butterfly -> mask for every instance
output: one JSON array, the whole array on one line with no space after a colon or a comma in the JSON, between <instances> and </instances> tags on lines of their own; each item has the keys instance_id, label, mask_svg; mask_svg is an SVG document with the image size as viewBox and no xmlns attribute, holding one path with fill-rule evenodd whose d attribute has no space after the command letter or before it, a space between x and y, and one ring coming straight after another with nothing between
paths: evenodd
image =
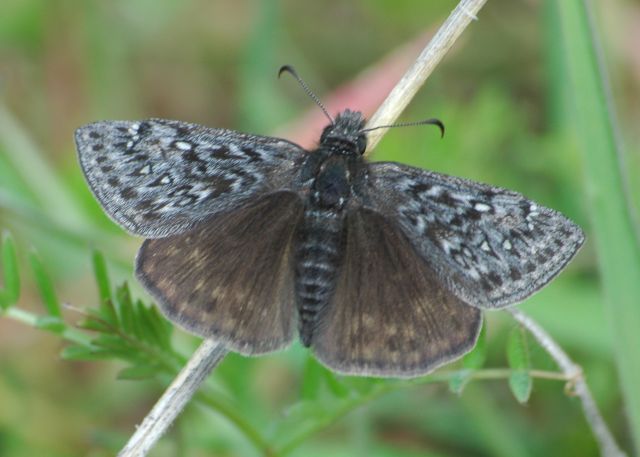
<instances>
[{"instance_id":1,"label":"butterfly","mask_svg":"<svg viewBox=\"0 0 640 457\"><path fill-rule=\"evenodd\" d=\"M346 110L338 114L323 131L316 149L309 151L287 140L163 119L94 122L77 129L75 136L80 164L91 189L107 214L129 232L146 238L138 252L134 272L168 318L194 334L215 339L229 349L250 356L284 349L297 335L324 365L339 373L387 377L421 376L473 349L482 324L482 310L502 308L520 302L544 286L564 268L585 241L582 229L558 212L542 206L513 191L392 162L368 162L364 157L367 141L364 116L359 112Z\"/></svg>"}]
</instances>

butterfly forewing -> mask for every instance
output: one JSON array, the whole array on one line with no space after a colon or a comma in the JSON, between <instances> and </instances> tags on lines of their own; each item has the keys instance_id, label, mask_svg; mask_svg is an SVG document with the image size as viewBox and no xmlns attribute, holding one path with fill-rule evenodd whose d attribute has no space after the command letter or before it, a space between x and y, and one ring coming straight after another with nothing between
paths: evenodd
<instances>
[{"instance_id":1,"label":"butterfly forewing","mask_svg":"<svg viewBox=\"0 0 640 457\"><path fill-rule=\"evenodd\" d=\"M484 308L499 308L521 301L542 287L558 274L575 254L584 241L584 234L580 228L561 214L537 204L518 193L504 189L394 163L374 163L369 166L369 191L376 207L395 218L414 246L444 284L466 302Z\"/></svg>"},{"instance_id":2,"label":"butterfly forewing","mask_svg":"<svg viewBox=\"0 0 640 457\"><path fill-rule=\"evenodd\" d=\"M230 349L246 354L264 353L281 348L292 340L296 326L293 287L292 241L303 210L303 203L297 194L283 191L264 196L244 206L212 217L188 232L164 238L145 240L137 256L136 273L143 284L158 301L161 309L168 317L193 333L221 341Z\"/></svg>"},{"instance_id":3,"label":"butterfly forewing","mask_svg":"<svg viewBox=\"0 0 640 457\"><path fill-rule=\"evenodd\" d=\"M89 124L76 130L76 143L82 168L93 192L108 214L117 222L133 233L148 237L160 237L182 232L213 214L226 211L262 194L289 187L305 153L303 149L285 140L244 134L224 129L213 129L183 122L158 119L141 121L108 121Z\"/></svg>"},{"instance_id":4,"label":"butterfly forewing","mask_svg":"<svg viewBox=\"0 0 640 457\"><path fill-rule=\"evenodd\" d=\"M470 350L475 343L481 324L481 311L465 303L441 285L431 266L425 262L396 224L372 210L361 208L349 212L346 219L347 241L343 264L331 304L322 315L311 344L318 359L334 370L347 374L406 377L424 374Z\"/></svg>"}]
</instances>

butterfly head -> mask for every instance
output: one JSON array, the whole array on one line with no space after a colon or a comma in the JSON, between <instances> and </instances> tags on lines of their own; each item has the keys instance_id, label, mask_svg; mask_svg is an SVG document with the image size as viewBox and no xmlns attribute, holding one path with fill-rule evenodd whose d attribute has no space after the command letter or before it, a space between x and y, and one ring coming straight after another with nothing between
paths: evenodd
<instances>
[{"instance_id":1,"label":"butterfly head","mask_svg":"<svg viewBox=\"0 0 640 457\"><path fill-rule=\"evenodd\" d=\"M367 138L363 130L365 123L365 119L361 112L353 111L347 109L337 115L334 121L325 128L321 136L320 141L321 145L328 148L334 153L344 155L361 155L365 152L367 144Z\"/></svg>"}]
</instances>

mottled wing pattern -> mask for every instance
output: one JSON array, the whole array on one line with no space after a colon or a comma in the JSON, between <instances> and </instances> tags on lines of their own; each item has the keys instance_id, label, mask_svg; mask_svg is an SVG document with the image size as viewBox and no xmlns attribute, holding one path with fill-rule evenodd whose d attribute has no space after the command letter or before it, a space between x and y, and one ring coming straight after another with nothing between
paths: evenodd
<instances>
[{"instance_id":1,"label":"mottled wing pattern","mask_svg":"<svg viewBox=\"0 0 640 457\"><path fill-rule=\"evenodd\" d=\"M195 334L221 341L229 349L245 354L258 354L273 351L286 346L293 338L296 327L293 279L294 270L292 241L303 212L303 202L296 193L281 191L260 198L239 208L212 217L188 232L164 238L146 240L140 249L136 263L136 274L141 282L158 302L161 309L167 317Z\"/></svg>"},{"instance_id":2,"label":"mottled wing pattern","mask_svg":"<svg viewBox=\"0 0 640 457\"><path fill-rule=\"evenodd\" d=\"M466 302L482 308L500 308L521 301L542 287L558 274L575 254L584 241L584 234L578 226L556 211L539 205L516 192L471 181L394 163L374 163L369 166L368 192L375 207L394 218L442 282Z\"/></svg>"},{"instance_id":3,"label":"mottled wing pattern","mask_svg":"<svg viewBox=\"0 0 640 457\"><path fill-rule=\"evenodd\" d=\"M469 351L475 343L482 321L480 310L470 306L441 286L431 267L421 257L397 225L373 210L361 208L349 212L346 219L346 247L344 261L331 303L322 315L313 335L312 346L317 358L330 368L344 374L405 377L424 374Z\"/></svg>"},{"instance_id":4,"label":"mottled wing pattern","mask_svg":"<svg viewBox=\"0 0 640 457\"><path fill-rule=\"evenodd\" d=\"M242 201L273 190L290 188L296 168L306 154L303 149L285 140L244 134L222 129L213 129L183 122L158 119L140 121L108 121L92 123L77 129L75 137L81 165L92 190L107 213L117 222L133 233L147 237L162 237L182 232L211 215L239 205Z\"/></svg>"}]
</instances>

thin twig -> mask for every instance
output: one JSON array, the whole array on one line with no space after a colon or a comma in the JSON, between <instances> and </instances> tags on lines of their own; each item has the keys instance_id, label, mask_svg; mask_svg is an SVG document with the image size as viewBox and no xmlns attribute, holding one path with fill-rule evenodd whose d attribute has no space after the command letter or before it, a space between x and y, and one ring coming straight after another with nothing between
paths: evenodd
<instances>
[{"instance_id":1,"label":"thin twig","mask_svg":"<svg viewBox=\"0 0 640 457\"><path fill-rule=\"evenodd\" d=\"M185 366L155 405L123 449L119 452L118 457L144 457L170 426L196 392L201 384L213 369L227 354L227 350L221 345L209 339L205 339Z\"/></svg>"},{"instance_id":2,"label":"thin twig","mask_svg":"<svg viewBox=\"0 0 640 457\"><path fill-rule=\"evenodd\" d=\"M528 330L545 350L554 360L562 371L571 379L571 392L580 399L587 420L600 447L601 454L606 457L625 457L626 455L619 447L601 415L589 389L580 366L574 363L564 351L542 327L516 307L508 310L519 323Z\"/></svg>"},{"instance_id":3,"label":"thin twig","mask_svg":"<svg viewBox=\"0 0 640 457\"><path fill-rule=\"evenodd\" d=\"M369 120L366 128L393 124L411 100L471 21L477 20L477 14L487 0L462 0L453 11L429 43L423 50L413 64L390 93L377 111ZM368 142L367 155L373 150L387 130L383 128L368 133Z\"/></svg>"}]
</instances>

